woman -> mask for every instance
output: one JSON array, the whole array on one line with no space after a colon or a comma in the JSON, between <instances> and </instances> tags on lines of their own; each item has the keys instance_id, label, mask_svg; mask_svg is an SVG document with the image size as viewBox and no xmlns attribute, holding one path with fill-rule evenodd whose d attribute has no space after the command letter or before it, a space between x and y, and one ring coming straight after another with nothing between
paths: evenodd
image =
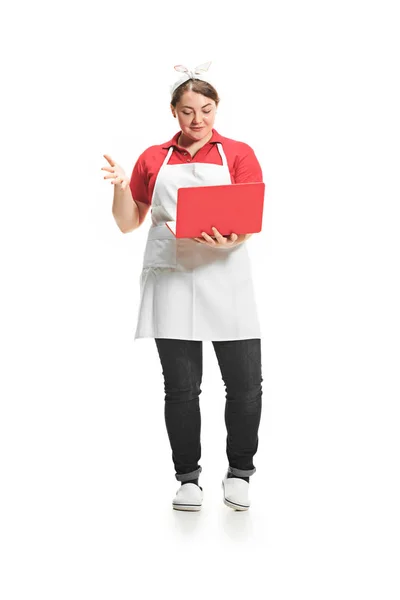
<instances>
[{"instance_id":1,"label":"woman","mask_svg":"<svg viewBox=\"0 0 400 600\"><path fill-rule=\"evenodd\" d=\"M221 136L213 127L220 98L205 74L211 63L206 63L191 71L180 65L174 68L185 73L171 88L171 110L173 117L178 119L180 129L169 142L147 148L139 157L129 180L122 168L106 155L110 167L104 167L115 185L114 192L113 215L122 232L130 231L142 225L150 206L152 223L149 230L140 281L141 293L135 338L153 337L157 346L165 382L165 418L177 480L182 483L173 501L173 508L180 510L201 510L203 490L198 481L202 468L199 464L201 453L200 433L201 421L199 399L202 376L202 340L212 341L226 389L225 421L227 429L226 449L229 466L222 482L224 504L236 510L247 510L249 506L249 478L256 470L252 461L258 447L258 431L262 405L261 337L249 258L245 242L251 234L223 236L214 228L212 237L205 232L197 238L176 238L166 225L166 221L176 220L177 189L182 187L252 182L262 181L262 171L250 145Z\"/></svg>"}]
</instances>

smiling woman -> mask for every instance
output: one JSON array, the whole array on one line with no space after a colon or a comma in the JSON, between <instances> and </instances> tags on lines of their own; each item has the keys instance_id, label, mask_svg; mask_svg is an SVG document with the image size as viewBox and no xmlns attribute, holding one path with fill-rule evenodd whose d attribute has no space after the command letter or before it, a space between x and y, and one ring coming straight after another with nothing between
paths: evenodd
<instances>
[{"instance_id":1,"label":"smiling woman","mask_svg":"<svg viewBox=\"0 0 400 600\"><path fill-rule=\"evenodd\" d=\"M129 183L129 203L136 202L151 208L151 223L147 238L140 280L140 301L135 339L150 337L155 339L163 371L165 388L165 417L176 472L175 477L182 485L173 501L173 507L182 510L200 510L202 501L202 488L198 485L200 450L200 419L199 398L202 375L202 341L209 340L213 343L227 391L226 414L228 471L223 479L224 503L237 511L249 509L248 488L249 478L256 470L252 460L258 446L258 429L261 412L261 334L249 255L245 241L250 234L222 236L216 228L214 238L203 232L203 238L176 238L165 224L176 219L178 189L184 187L221 185L262 181L262 170L252 148L246 143L222 136L213 128L220 100L217 92L204 74L209 66L208 62L191 71L180 65L174 68L186 74L171 87L170 113L178 120L180 129L169 141L148 147L136 160Z\"/></svg>"},{"instance_id":2,"label":"smiling woman","mask_svg":"<svg viewBox=\"0 0 400 600\"><path fill-rule=\"evenodd\" d=\"M216 91L209 83L202 81L194 80L190 80L182 85L180 85L174 92L171 101L171 109L173 116L178 118L179 125L181 129L181 133L178 139L178 144L182 147L188 148L192 157L193 157L198 149L208 142L212 135L212 130L214 123L218 105L220 100Z\"/></svg>"}]
</instances>

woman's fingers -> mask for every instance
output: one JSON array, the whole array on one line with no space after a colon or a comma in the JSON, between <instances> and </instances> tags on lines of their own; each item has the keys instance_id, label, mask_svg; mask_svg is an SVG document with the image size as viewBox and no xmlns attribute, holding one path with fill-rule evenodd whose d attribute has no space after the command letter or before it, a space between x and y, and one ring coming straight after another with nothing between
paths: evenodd
<instances>
[{"instance_id":1,"label":"woman's fingers","mask_svg":"<svg viewBox=\"0 0 400 600\"><path fill-rule=\"evenodd\" d=\"M228 242L228 238L226 238L214 227L212 227L213 230L216 238L221 245L226 245ZM229 235L229 240L232 242L236 241L237 237L238 237L237 234L233 233Z\"/></svg>"},{"instance_id":2,"label":"woman's fingers","mask_svg":"<svg viewBox=\"0 0 400 600\"><path fill-rule=\"evenodd\" d=\"M108 161L111 166L115 166L115 162L113 160L110 156L110 155L103 154L104 158Z\"/></svg>"},{"instance_id":3,"label":"woman's fingers","mask_svg":"<svg viewBox=\"0 0 400 600\"><path fill-rule=\"evenodd\" d=\"M223 246L230 246L235 242L237 238L237 234L233 233L227 238L222 235L215 227L212 227L213 231L215 234L215 239L207 234L206 232L202 232L202 238L195 237L193 238L196 242L212 246L222 247Z\"/></svg>"},{"instance_id":4,"label":"woman's fingers","mask_svg":"<svg viewBox=\"0 0 400 600\"><path fill-rule=\"evenodd\" d=\"M213 240L213 238L209 236L206 232L202 232L203 237L211 244L215 245L215 240Z\"/></svg>"},{"instance_id":5,"label":"woman's fingers","mask_svg":"<svg viewBox=\"0 0 400 600\"><path fill-rule=\"evenodd\" d=\"M214 227L212 227L212 229L219 243L224 243L225 238L221 235L219 231Z\"/></svg>"},{"instance_id":6,"label":"woman's fingers","mask_svg":"<svg viewBox=\"0 0 400 600\"><path fill-rule=\"evenodd\" d=\"M111 167L106 166L100 168L110 174L104 175L104 179L111 179L110 183L115 185L116 184L120 184L121 189L124 190L126 189L128 183L126 178L125 173L121 167L112 159L110 155L104 154L104 158L108 161Z\"/></svg>"}]
</instances>

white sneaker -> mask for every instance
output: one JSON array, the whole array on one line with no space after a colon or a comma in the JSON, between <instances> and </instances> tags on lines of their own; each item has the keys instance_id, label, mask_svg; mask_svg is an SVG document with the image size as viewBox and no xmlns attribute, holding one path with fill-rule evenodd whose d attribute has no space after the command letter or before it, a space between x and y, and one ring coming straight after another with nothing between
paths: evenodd
<instances>
[{"instance_id":1,"label":"white sneaker","mask_svg":"<svg viewBox=\"0 0 400 600\"><path fill-rule=\"evenodd\" d=\"M177 510L195 511L199 511L202 507L203 495L203 491L201 487L193 483L186 483L181 485L177 492L175 497L172 502L173 508Z\"/></svg>"},{"instance_id":2,"label":"white sneaker","mask_svg":"<svg viewBox=\"0 0 400 600\"><path fill-rule=\"evenodd\" d=\"M235 477L228 478L228 474L227 472L222 482L223 496L223 501L227 506L240 511L248 510L250 506L249 493L249 483L243 479Z\"/></svg>"}]
</instances>

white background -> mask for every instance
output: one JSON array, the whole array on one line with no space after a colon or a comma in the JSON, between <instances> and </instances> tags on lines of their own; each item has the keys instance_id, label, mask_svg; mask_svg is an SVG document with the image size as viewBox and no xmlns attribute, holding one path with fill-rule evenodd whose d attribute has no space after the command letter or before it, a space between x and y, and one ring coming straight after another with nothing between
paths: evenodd
<instances>
[{"instance_id":1,"label":"white background","mask_svg":"<svg viewBox=\"0 0 400 600\"><path fill-rule=\"evenodd\" d=\"M13 3L3 14L1 26L2 73L1 116L1 337L0 506L1 593L2 599L56 599L204 598L335 599L398 599L400 595L399 382L400 337L399 240L399 105L399 20L395 2L315 1L247 2L162 3L146 2ZM224 407L224 387L211 342L204 342L204 375L201 395L204 505L201 513L181 513L170 508L177 487L164 418L164 393L161 367L153 338L134 341L139 294L139 276L150 214L142 228L123 236L111 216L113 186L103 178L108 153L129 173L144 148L168 140L178 130L169 108L169 87L178 76L172 66L179 63L192 67L209 60L221 100L215 127L222 135L251 144L261 164L267 189L262 232L249 240L262 328L263 406L249 512L235 513L222 503L221 480L226 471Z\"/></svg>"}]
</instances>

